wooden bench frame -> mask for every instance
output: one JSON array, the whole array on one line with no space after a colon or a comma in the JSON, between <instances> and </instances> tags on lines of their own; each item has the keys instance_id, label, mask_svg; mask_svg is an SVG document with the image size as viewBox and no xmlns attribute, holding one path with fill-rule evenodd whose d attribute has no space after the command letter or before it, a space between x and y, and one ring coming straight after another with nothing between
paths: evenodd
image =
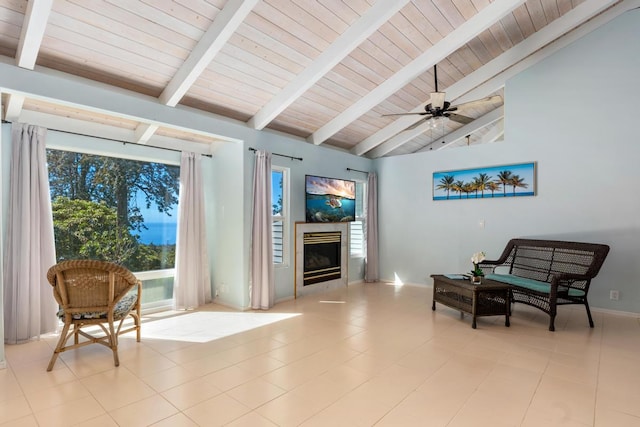
<instances>
[{"instance_id":1,"label":"wooden bench frame","mask_svg":"<svg viewBox=\"0 0 640 427\"><path fill-rule=\"evenodd\" d=\"M550 240L522 239L522 238L510 240L499 259L494 261L486 260L479 264L485 275L496 272L496 268L503 267L508 268L508 275L549 283L549 292L536 291L522 286L511 284L511 303L519 302L530 305L543 311L550 316L549 331L555 331L554 323L558 305L580 304L585 306L590 327L594 326L587 298L591 281L598 273L609 251L609 246L600 244Z\"/></svg>"}]
</instances>

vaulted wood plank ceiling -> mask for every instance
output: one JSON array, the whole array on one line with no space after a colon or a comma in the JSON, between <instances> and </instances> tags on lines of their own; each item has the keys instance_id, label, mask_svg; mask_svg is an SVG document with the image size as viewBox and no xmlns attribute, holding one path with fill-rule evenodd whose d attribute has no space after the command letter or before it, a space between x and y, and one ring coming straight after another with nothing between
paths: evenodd
<instances>
[{"instance_id":1,"label":"vaulted wood plank ceiling","mask_svg":"<svg viewBox=\"0 0 640 427\"><path fill-rule=\"evenodd\" d=\"M619 14L635 6L638 0L162 0L0 0L0 55L24 68L53 70L153 98L167 106L181 105L239 121L254 129L272 129L299 137L301 143L325 144L371 158L411 153L451 146L490 142L502 137L503 86L509 70L524 65L556 40L560 40L595 17ZM59 129L68 130L85 123L121 129L127 139L150 143L158 138L191 141L215 148L220 138L197 129L191 130L143 120L138 121L79 105L64 105L4 88L1 74L3 116L5 120L50 123L53 116ZM438 88L453 105L494 95L491 101L455 112L473 119L469 124L446 118L434 129L424 116L386 116L394 113L423 111L435 89L433 65L437 66Z\"/></svg>"}]
</instances>

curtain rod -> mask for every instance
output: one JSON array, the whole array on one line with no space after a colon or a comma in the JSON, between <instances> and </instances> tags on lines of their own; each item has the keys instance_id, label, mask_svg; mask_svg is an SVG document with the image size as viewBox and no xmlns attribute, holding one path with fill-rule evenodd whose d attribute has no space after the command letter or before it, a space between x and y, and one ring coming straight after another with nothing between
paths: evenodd
<instances>
[{"instance_id":1,"label":"curtain rod","mask_svg":"<svg viewBox=\"0 0 640 427\"><path fill-rule=\"evenodd\" d=\"M303 158L299 157L295 157L287 155L275 153L270 153L273 155L288 158L292 160L296 160L303 161ZM248 150L251 151L255 152L258 150L252 147L249 147Z\"/></svg>"},{"instance_id":2,"label":"curtain rod","mask_svg":"<svg viewBox=\"0 0 640 427\"><path fill-rule=\"evenodd\" d=\"M49 130L68 134L95 138L110 141L122 143L124 145L128 144L148 147L158 149L176 152L181 152L185 150L176 149L137 143L133 142L104 137L92 135L63 130L47 128ZM2 121L3 124L11 124L14 122L3 120ZM203 156L211 158L213 156L210 154L205 154L199 153Z\"/></svg>"},{"instance_id":3,"label":"curtain rod","mask_svg":"<svg viewBox=\"0 0 640 427\"><path fill-rule=\"evenodd\" d=\"M369 172L355 169L350 168L346 168L347 171L351 171L358 172L366 174L370 173Z\"/></svg>"}]
</instances>

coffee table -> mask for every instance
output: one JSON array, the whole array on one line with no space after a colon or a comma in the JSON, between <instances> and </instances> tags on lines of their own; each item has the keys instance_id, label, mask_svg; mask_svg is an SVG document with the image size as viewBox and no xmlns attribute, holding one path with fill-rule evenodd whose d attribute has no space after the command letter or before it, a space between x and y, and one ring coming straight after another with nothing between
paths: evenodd
<instances>
[{"instance_id":1,"label":"coffee table","mask_svg":"<svg viewBox=\"0 0 640 427\"><path fill-rule=\"evenodd\" d=\"M433 279L433 297L432 310L435 311L437 302L460 311L462 316L467 313L472 315L472 328L476 330L476 317L483 316L505 315L505 326L509 328L510 324L509 318L510 314L510 289L508 285L498 282L483 278L481 284L473 284L469 280L457 279L451 279L443 275L430 275Z\"/></svg>"}]
</instances>

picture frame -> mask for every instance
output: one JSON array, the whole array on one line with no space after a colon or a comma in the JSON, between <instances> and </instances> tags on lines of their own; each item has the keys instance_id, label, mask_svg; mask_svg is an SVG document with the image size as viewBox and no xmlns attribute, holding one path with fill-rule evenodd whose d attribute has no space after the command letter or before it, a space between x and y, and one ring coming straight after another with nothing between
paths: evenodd
<instances>
[{"instance_id":1,"label":"picture frame","mask_svg":"<svg viewBox=\"0 0 640 427\"><path fill-rule=\"evenodd\" d=\"M526 163L510 164L469 169L454 170L433 172L432 191L434 201L448 200L487 199L536 196L536 162L530 162Z\"/></svg>"}]
</instances>

